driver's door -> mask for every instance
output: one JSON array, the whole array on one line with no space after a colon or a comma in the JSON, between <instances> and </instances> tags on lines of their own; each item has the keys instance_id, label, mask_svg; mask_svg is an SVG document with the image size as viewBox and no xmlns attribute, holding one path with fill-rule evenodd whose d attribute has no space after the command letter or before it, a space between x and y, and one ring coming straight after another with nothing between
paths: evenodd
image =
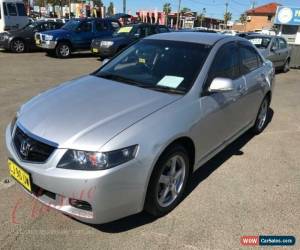
<instances>
[{"instance_id":1,"label":"driver's door","mask_svg":"<svg viewBox=\"0 0 300 250\"><path fill-rule=\"evenodd\" d=\"M212 153L241 130L242 126L242 117L243 107L240 106L240 102L243 90L245 92L245 80L243 76L241 76L239 64L239 54L237 45L232 42L222 46L216 54L208 74L207 80L203 87L202 93L199 99L199 121L193 130L196 141L200 159L204 158ZM233 82L234 89L230 91L218 92L212 93L207 90L214 78L230 78Z\"/></svg>"}]
</instances>

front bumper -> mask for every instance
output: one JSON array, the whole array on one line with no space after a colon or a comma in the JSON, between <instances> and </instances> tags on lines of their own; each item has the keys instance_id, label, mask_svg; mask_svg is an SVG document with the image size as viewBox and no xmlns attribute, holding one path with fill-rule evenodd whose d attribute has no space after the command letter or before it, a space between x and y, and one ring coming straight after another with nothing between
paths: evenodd
<instances>
[{"instance_id":1,"label":"front bumper","mask_svg":"<svg viewBox=\"0 0 300 250\"><path fill-rule=\"evenodd\" d=\"M20 160L12 143L12 137L9 124L6 130L6 145L9 152L9 157L13 159L18 165L31 175L33 185L37 186L43 190L48 191L38 194L25 191L34 198L47 205L86 223L99 224L108 222L133 214L140 212L143 208L145 190L145 182L147 174L144 167L140 165L141 163L136 159L111 169L98 171L85 171L61 169L55 167L58 162L66 151L66 149L56 149L54 153L50 156L46 163L40 164L24 162ZM69 199L76 199L87 202L91 205L91 210L89 211L72 206ZM55 196L49 195L49 193Z\"/></svg>"},{"instance_id":2,"label":"front bumper","mask_svg":"<svg viewBox=\"0 0 300 250\"><path fill-rule=\"evenodd\" d=\"M94 54L98 54L102 57L113 57L111 56L115 55L116 51L115 47L111 46L112 47L107 47L97 46L92 44L91 47L91 52Z\"/></svg>"},{"instance_id":3,"label":"front bumper","mask_svg":"<svg viewBox=\"0 0 300 250\"><path fill-rule=\"evenodd\" d=\"M44 49L52 50L56 48L57 42L58 41L43 41L45 40L39 42L41 43L37 44L36 42L36 46L41 48Z\"/></svg>"},{"instance_id":4,"label":"front bumper","mask_svg":"<svg viewBox=\"0 0 300 250\"><path fill-rule=\"evenodd\" d=\"M9 48L10 50L10 44L8 39L1 40L0 38L0 48L8 50Z\"/></svg>"}]
</instances>

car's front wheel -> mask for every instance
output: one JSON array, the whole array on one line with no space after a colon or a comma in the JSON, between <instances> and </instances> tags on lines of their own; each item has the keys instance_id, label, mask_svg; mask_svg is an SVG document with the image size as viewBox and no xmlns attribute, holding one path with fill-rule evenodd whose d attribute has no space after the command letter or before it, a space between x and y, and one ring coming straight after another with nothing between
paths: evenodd
<instances>
[{"instance_id":1,"label":"car's front wheel","mask_svg":"<svg viewBox=\"0 0 300 250\"><path fill-rule=\"evenodd\" d=\"M23 40L19 39L14 39L11 43L11 51L15 53L24 53L26 50L26 46Z\"/></svg>"},{"instance_id":2,"label":"car's front wheel","mask_svg":"<svg viewBox=\"0 0 300 250\"><path fill-rule=\"evenodd\" d=\"M185 148L180 145L175 145L165 151L158 161L153 171L148 188L146 200L145 205L145 210L156 217L162 216L168 213L177 206L182 199L186 187L189 174L189 168L190 166L188 154Z\"/></svg>"},{"instance_id":3,"label":"car's front wheel","mask_svg":"<svg viewBox=\"0 0 300 250\"><path fill-rule=\"evenodd\" d=\"M56 56L60 58L67 58L71 56L71 47L69 43L64 42L60 42L56 47L55 53L56 51Z\"/></svg>"},{"instance_id":4,"label":"car's front wheel","mask_svg":"<svg viewBox=\"0 0 300 250\"><path fill-rule=\"evenodd\" d=\"M253 125L253 130L254 134L258 134L262 132L267 124L268 120L269 108L270 104L270 100L268 96L266 96L263 100L260 107L255 123L254 127Z\"/></svg>"}]
</instances>

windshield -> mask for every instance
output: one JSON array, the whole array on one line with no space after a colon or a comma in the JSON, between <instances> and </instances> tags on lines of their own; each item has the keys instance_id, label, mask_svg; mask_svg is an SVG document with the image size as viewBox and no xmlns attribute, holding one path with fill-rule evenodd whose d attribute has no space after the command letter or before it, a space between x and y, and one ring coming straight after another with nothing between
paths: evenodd
<instances>
[{"instance_id":1,"label":"windshield","mask_svg":"<svg viewBox=\"0 0 300 250\"><path fill-rule=\"evenodd\" d=\"M62 29L73 31L77 31L76 30L80 24L81 23L80 20L72 20L68 21L64 26L63 24Z\"/></svg>"},{"instance_id":2,"label":"windshield","mask_svg":"<svg viewBox=\"0 0 300 250\"><path fill-rule=\"evenodd\" d=\"M191 88L207 57L210 51L210 46L202 44L162 40L155 40L145 39L133 45L102 67L95 75L99 77L114 80L119 82L153 90L178 94L185 94Z\"/></svg>"},{"instance_id":3,"label":"windshield","mask_svg":"<svg viewBox=\"0 0 300 250\"><path fill-rule=\"evenodd\" d=\"M37 25L37 22L32 22L34 23L29 23L22 28L24 30L30 30L34 29Z\"/></svg>"},{"instance_id":4,"label":"windshield","mask_svg":"<svg viewBox=\"0 0 300 250\"><path fill-rule=\"evenodd\" d=\"M123 26L125 27L120 27L122 28L118 29L119 30L112 35L114 36L127 36L131 34L134 34L136 30L136 27L132 26Z\"/></svg>"},{"instance_id":5,"label":"windshield","mask_svg":"<svg viewBox=\"0 0 300 250\"><path fill-rule=\"evenodd\" d=\"M267 37L249 37L248 40L258 48L261 49L266 49L269 45L271 41L271 38Z\"/></svg>"}]
</instances>

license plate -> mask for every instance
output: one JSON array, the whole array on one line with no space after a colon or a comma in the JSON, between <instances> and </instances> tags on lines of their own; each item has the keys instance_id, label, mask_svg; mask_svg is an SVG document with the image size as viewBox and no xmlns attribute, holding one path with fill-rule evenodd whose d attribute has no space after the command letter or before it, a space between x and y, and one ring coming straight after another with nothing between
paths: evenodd
<instances>
[{"instance_id":1,"label":"license plate","mask_svg":"<svg viewBox=\"0 0 300 250\"><path fill-rule=\"evenodd\" d=\"M93 48L93 50L91 50L95 53L98 53L98 49Z\"/></svg>"},{"instance_id":2,"label":"license plate","mask_svg":"<svg viewBox=\"0 0 300 250\"><path fill-rule=\"evenodd\" d=\"M40 45L41 41L40 43L40 40L36 39L36 44L39 45Z\"/></svg>"},{"instance_id":3,"label":"license plate","mask_svg":"<svg viewBox=\"0 0 300 250\"><path fill-rule=\"evenodd\" d=\"M25 188L29 191L31 192L31 185L30 174L28 173L11 160L8 160L8 166L10 171L10 175L15 178L17 182L18 182Z\"/></svg>"}]
</instances>

